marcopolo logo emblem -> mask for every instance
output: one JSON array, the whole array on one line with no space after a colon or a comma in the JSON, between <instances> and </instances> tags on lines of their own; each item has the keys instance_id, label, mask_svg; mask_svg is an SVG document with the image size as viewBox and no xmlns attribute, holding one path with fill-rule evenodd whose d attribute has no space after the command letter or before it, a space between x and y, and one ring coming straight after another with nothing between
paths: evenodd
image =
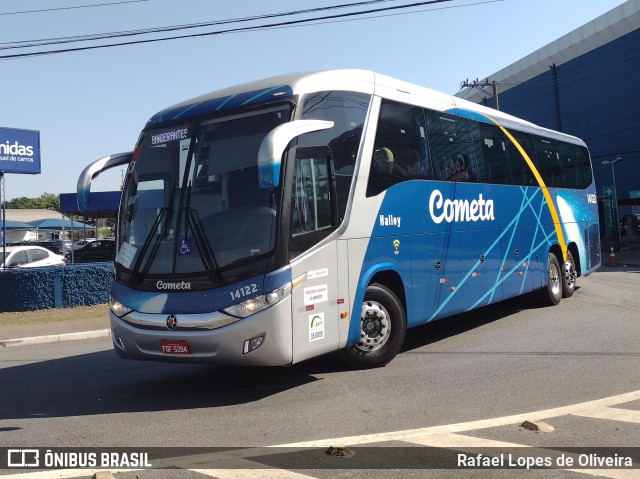
<instances>
[{"instance_id":1,"label":"marcopolo logo emblem","mask_svg":"<svg viewBox=\"0 0 640 479\"><path fill-rule=\"evenodd\" d=\"M172 331L176 330L177 326L177 318L175 315L171 314L167 317L166 323L166 327L170 330Z\"/></svg>"}]
</instances>

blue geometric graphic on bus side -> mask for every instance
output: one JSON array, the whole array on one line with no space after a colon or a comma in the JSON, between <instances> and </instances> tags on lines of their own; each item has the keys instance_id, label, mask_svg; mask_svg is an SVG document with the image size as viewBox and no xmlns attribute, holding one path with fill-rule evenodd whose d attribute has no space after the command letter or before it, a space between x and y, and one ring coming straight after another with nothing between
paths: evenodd
<instances>
[{"instance_id":1,"label":"blue geometric graphic on bus side","mask_svg":"<svg viewBox=\"0 0 640 479\"><path fill-rule=\"evenodd\" d=\"M259 103L291 96L293 92L291 87L287 85L278 85L269 88L245 92L224 97L209 99L175 107L171 107L156 114L147 122L147 128L160 122L192 117L211 112Z\"/></svg>"},{"instance_id":2,"label":"blue geometric graphic on bus side","mask_svg":"<svg viewBox=\"0 0 640 479\"><path fill-rule=\"evenodd\" d=\"M598 240L592 245L594 239L590 233L594 229L599 230L598 223L598 217L595 186L591 185L586 191L579 192L568 190L559 190L555 197L558 211L564 226L564 233L568 243L574 242L577 247L582 274L588 274L598 267L600 263L598 259L599 251L599 232L596 236ZM588 251L588 247L595 248L595 251ZM589 198L593 198L591 202L583 200Z\"/></svg>"},{"instance_id":3,"label":"blue geometric graphic on bus side","mask_svg":"<svg viewBox=\"0 0 640 479\"><path fill-rule=\"evenodd\" d=\"M557 242L556 232L544 197L538 187L506 186L485 187L467 183L454 183L426 181L411 181L394 185L385 191L364 258L355 297L355 305L361 304L366 287L375 273L384 269L397 271L405 286L408 325L412 326L504 299L502 289L509 281L510 287L506 294L510 296L541 286L542 264L546 264L546 254L550 246ZM475 274L481 264L479 257L456 274L454 263L461 261L457 255L464 253L469 244L454 245L459 251L441 251L437 254L446 259L454 266L451 274L457 275L451 284L456 286L451 292L438 283L437 274L420 271L423 267L414 262L423 258L407 258L402 254L396 255L389 247L393 238L399 238L401 254L415 240L431 249L425 252L430 259L436 254L430 241L453 236L454 233L465 241L488 242L482 255L500 263L483 271L482 275L491 274L478 283ZM455 229L451 230L451 224L436 224L431 219L425 201L436 190L441 191L444 197L452 197L469 201L481 194L495 202L495 220L481 226L479 222L454 222ZM348 338L351 344L359 339L360 315L353 315ZM517 259L511 258L515 236L530 233L532 237L520 238L518 245L523 251ZM463 308L452 303L456 296L465 296ZM424 297L433 293L439 286L442 296L433 294L434 303ZM387 223L393 222L396 217L401 226L382 226L383 220ZM536 271L531 270L531 261L538 256ZM521 200L517 202L514 197L516 192L520 192ZM439 247L448 249L446 241ZM416 265L412 271L411 261Z\"/></svg>"},{"instance_id":4,"label":"blue geometric graphic on bus side","mask_svg":"<svg viewBox=\"0 0 640 479\"><path fill-rule=\"evenodd\" d=\"M546 233L540 219L545 207L545 201L542 197L540 207L537 213L533 210L532 201L537 194L541 191L534 188L532 196L527 198L526 189L522 188L524 193L523 198L523 204L517 216L513 219L509 225L512 231L509 246L510 246L518 226L518 222L525 209L531 209L538 220L529 250L529 252L516 266L505 272L504 273L503 268L507 258L503 255L502 265L496 278L494 286L487 291L473 304L466 310L468 311L481 305L486 298L490 296L489 304L497 288L503 284L511 275L515 274L520 267L521 262L527 264L525 269L520 289L521 294L525 286L531 260L535 253L542 248L547 249L552 244L555 237L555 230ZM510 231L506 228L498 237L492 246L499 245L502 239ZM431 316L430 320L435 318L441 307ZM537 238L540 231L542 234L542 239ZM467 280L470 273L464 278L463 282ZM507 252L512 251L508 247Z\"/></svg>"},{"instance_id":5,"label":"blue geometric graphic on bus side","mask_svg":"<svg viewBox=\"0 0 640 479\"><path fill-rule=\"evenodd\" d=\"M545 204L544 198L541 197L540 209L536 212L532 204L533 199L540 193L540 189L520 187L523 195L520 209L513 218L484 253L485 257L489 256L495 248L499 248L503 239L509 234L509 244L503 253L501 266L498 270L495 280L494 285L487 290L470 306L465 310L469 311L474 308L491 302L497 289L501 287L505 281L522 268L522 264L526 263L520 288L520 293L522 293L526 283L530 262L535 253L543 246L548 248L555 236L555 231L544 232L544 228L540 220ZM509 270L503 271L504 266L511 251L511 246L523 214L530 210L536 219L535 231L528 254L524 256ZM428 321L434 320L443 309L458 293L469 290L464 289L473 274L481 263L480 259L466 272L462 279L448 297L441 302L430 316ZM542 231L542 239L538 239L538 233ZM531 196L527 195L527 190L531 191ZM488 297L490 301L484 302Z\"/></svg>"}]
</instances>

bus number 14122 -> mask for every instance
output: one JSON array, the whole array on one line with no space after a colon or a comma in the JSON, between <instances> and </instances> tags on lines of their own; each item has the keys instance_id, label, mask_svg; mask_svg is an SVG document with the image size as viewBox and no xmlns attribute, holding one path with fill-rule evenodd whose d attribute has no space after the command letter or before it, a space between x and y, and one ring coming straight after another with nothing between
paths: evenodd
<instances>
[{"instance_id":1,"label":"bus number 14122","mask_svg":"<svg viewBox=\"0 0 640 479\"><path fill-rule=\"evenodd\" d=\"M229 293L231 295L231 299L234 300L240 299L248 296L254 293L258 292L257 284L253 283L243 287Z\"/></svg>"}]
</instances>

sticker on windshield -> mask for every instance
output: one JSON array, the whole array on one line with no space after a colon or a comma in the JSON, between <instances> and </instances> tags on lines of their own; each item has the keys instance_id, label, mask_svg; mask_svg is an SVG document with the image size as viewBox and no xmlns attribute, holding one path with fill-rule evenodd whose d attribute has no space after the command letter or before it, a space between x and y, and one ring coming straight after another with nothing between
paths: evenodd
<instances>
[{"instance_id":1,"label":"sticker on windshield","mask_svg":"<svg viewBox=\"0 0 640 479\"><path fill-rule=\"evenodd\" d=\"M137 251L137 248L127 242L123 242L119 249L118 254L115 260L126 268L130 268Z\"/></svg>"},{"instance_id":2,"label":"sticker on windshield","mask_svg":"<svg viewBox=\"0 0 640 479\"><path fill-rule=\"evenodd\" d=\"M192 250L192 239L190 238L184 238L186 239L181 239L180 242L178 249L178 256L187 256L191 254Z\"/></svg>"}]
</instances>

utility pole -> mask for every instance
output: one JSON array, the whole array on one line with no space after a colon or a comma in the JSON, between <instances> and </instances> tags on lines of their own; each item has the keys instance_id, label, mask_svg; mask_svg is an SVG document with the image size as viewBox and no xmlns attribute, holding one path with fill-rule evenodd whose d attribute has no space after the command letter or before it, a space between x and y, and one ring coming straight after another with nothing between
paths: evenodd
<instances>
[{"instance_id":1,"label":"utility pole","mask_svg":"<svg viewBox=\"0 0 640 479\"><path fill-rule=\"evenodd\" d=\"M494 81L490 81L486 78L484 81L480 81L477 79L471 82L470 83L468 79L462 82L460 87L463 88L467 87L472 88L476 88L483 92L483 93L487 94L488 93L481 89L484 87L492 87L492 95L494 99L494 105L496 110L500 111L499 104L498 93L497 88L498 84Z\"/></svg>"}]
</instances>

